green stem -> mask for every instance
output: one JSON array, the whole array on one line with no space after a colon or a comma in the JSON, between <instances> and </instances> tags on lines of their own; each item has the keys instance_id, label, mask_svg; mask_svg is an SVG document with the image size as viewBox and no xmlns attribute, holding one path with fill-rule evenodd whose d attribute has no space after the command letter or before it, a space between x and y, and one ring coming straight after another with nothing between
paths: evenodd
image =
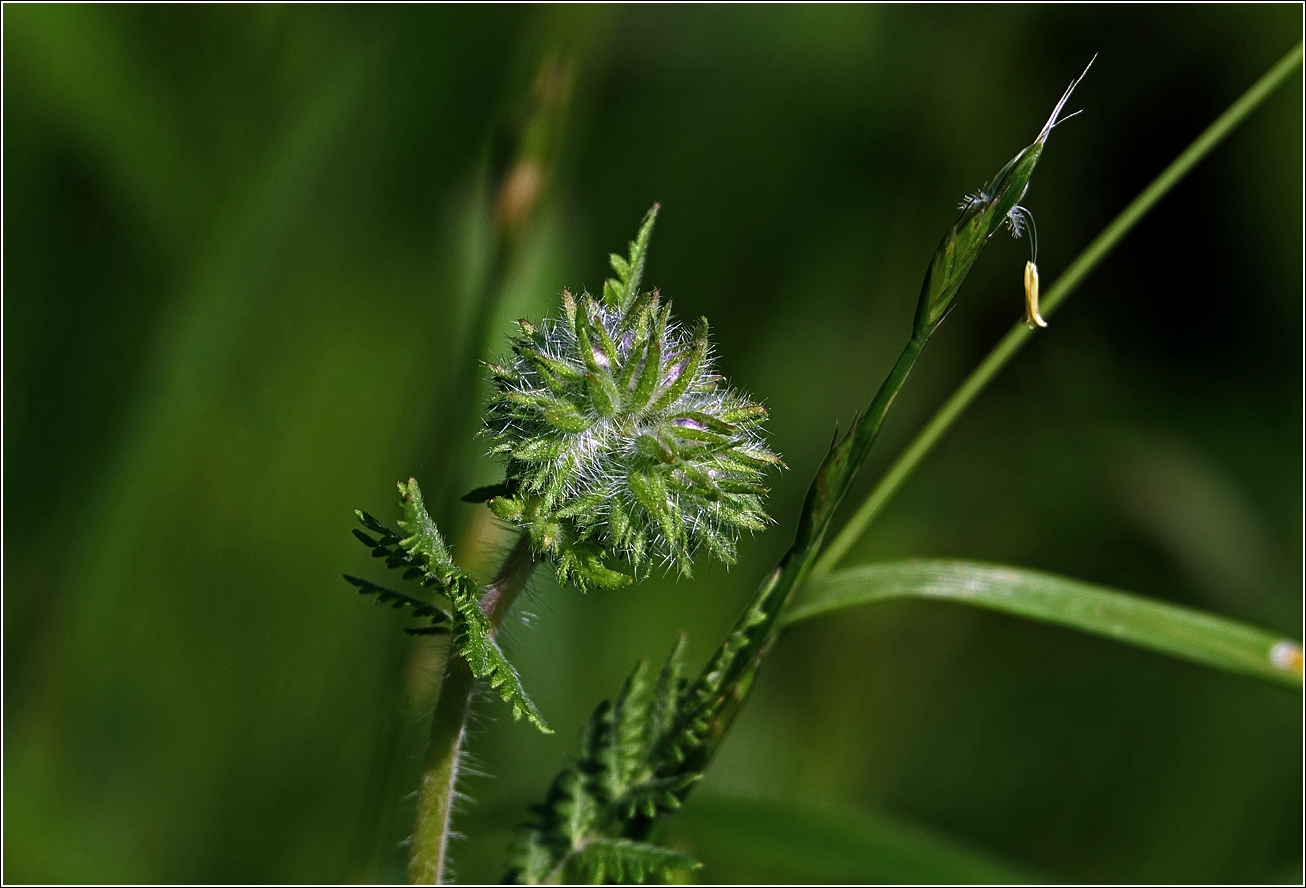
<instances>
[{"instance_id":1,"label":"green stem","mask_svg":"<svg viewBox=\"0 0 1306 888\"><path fill-rule=\"evenodd\" d=\"M520 592L531 575L536 565L528 534L522 533L504 560L495 579L484 588L480 600L481 607L491 625L492 630L497 630Z\"/></svg>"},{"instance_id":2,"label":"green stem","mask_svg":"<svg viewBox=\"0 0 1306 888\"><path fill-rule=\"evenodd\" d=\"M864 420L854 424L854 437L846 459L847 471L840 474L838 487L825 497L816 514L815 526L817 542L804 556L804 564L810 564L833 515L846 495L870 450L887 413L928 340L932 331L915 334L908 340L895 364L866 409Z\"/></svg>"},{"instance_id":3,"label":"green stem","mask_svg":"<svg viewBox=\"0 0 1306 888\"><path fill-rule=\"evenodd\" d=\"M433 715L423 772L419 783L415 823L411 843L409 878L412 884L439 884L444 882L452 811L470 701L475 687L475 678L466 660L460 656L450 656ZM492 631L497 629L531 576L536 563L531 552L528 535L523 534L506 557L495 579L483 589L481 606L490 622Z\"/></svg>"},{"instance_id":4,"label":"green stem","mask_svg":"<svg viewBox=\"0 0 1306 888\"><path fill-rule=\"evenodd\" d=\"M1302 63L1303 46L1300 42L1218 118L1103 230L1064 272L1042 300L1043 314L1050 317L1065 299L1135 225L1174 186L1256 108ZM829 544L812 569L813 576L829 573L841 560L928 452L1032 335L1033 331L1018 322L936 413L932 419L888 469L848 523Z\"/></svg>"},{"instance_id":5,"label":"green stem","mask_svg":"<svg viewBox=\"0 0 1306 888\"><path fill-rule=\"evenodd\" d=\"M733 635L752 639L742 651L728 651L725 672L714 680L726 691L707 717L709 737L699 750L683 760L675 773L704 772L747 698L753 679L777 637L776 623L792 595L805 584L833 515L844 498L873 443L887 413L928 340L929 331L912 336L866 410L853 423L849 436L831 448L808 492L794 543L762 586L753 604L736 625ZM633 837L643 839L654 822L650 820L637 827ZM706 671L715 671L716 663L709 663Z\"/></svg>"}]
</instances>

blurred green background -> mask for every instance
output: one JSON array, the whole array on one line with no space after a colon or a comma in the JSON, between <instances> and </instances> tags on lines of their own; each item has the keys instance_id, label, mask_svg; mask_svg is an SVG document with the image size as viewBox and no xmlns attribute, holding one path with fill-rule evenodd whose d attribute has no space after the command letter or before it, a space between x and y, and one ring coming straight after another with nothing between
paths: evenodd
<instances>
[{"instance_id":1,"label":"blurred green background","mask_svg":"<svg viewBox=\"0 0 1306 888\"><path fill-rule=\"evenodd\" d=\"M642 655L660 660L683 626L694 665L704 661L790 540L801 497L835 427L866 402L905 341L921 276L958 203L1033 138L1067 83L1099 52L1071 107L1087 110L1054 133L1025 202L1037 217L1044 289L1116 212L1303 34L1300 6L624 7L5 6L4 13L4 878L8 881L314 882L400 880L436 652L342 582L342 571L382 578L350 531L356 506L393 520L396 481L415 474L465 563L484 571L503 534L458 494L497 475L471 438L483 386L474 362L498 352L512 318L544 316L563 285L594 291L654 200L663 204L645 280L673 297L681 317L709 316L725 373L770 406L774 443L791 468L774 480L772 530L744 544L739 565L585 596L540 577L506 645L556 734L546 738L485 699L470 746L485 777L468 777L455 861L461 880L497 880L512 829L575 747L579 725ZM1064 630L939 603L900 603L802 624L781 640L714 768L664 838L706 862L701 881L979 881L1300 882L1302 845L1301 695ZM1301 638L1302 88L1297 74L1133 231L932 454L848 560L937 556L1022 564L1228 615ZM1028 244L996 237L898 401L862 477L863 490L1015 319ZM540 187L517 229L497 191L523 163Z\"/></svg>"}]
</instances>

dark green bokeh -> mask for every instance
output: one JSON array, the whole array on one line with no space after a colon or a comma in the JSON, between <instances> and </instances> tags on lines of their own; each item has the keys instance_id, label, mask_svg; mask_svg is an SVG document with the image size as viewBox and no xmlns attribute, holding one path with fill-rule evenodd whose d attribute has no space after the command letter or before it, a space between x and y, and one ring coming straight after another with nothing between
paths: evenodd
<instances>
[{"instance_id":1,"label":"dark green bokeh","mask_svg":"<svg viewBox=\"0 0 1306 888\"><path fill-rule=\"evenodd\" d=\"M438 461L432 453L476 452L445 437L470 396L453 385L466 361L490 355L468 338L484 288L489 207L538 68L561 51L574 61L575 87L553 187L517 248L491 334L499 342L511 317L544 315L563 285L596 289L652 201L663 205L646 276L688 317L709 316L726 374L770 406L775 445L789 464L770 501L780 526L743 545L739 566L587 597L540 579L508 647L556 735L545 738L487 699L471 748L490 779L471 777L455 860L462 879L497 879L511 830L575 746L577 726L641 656L661 657L683 626L701 663L788 544L801 497L834 429L867 400L905 341L925 265L962 199L1032 139L1066 84L1099 52L1071 107L1087 110L1052 135L1025 203L1037 216L1044 287L1124 204L1302 35L1299 7L1184 7L166 7L4 7L4 877L10 881L330 881L400 879L432 662L393 611L372 609L339 576L376 570L349 532L355 507L393 518L394 482L415 474L434 501L496 478L493 463ZM959 848L1033 878L1057 881L1298 881L1301 876L1301 698L1289 692L1054 628L937 603L890 604L796 627L777 647L720 758L667 840L705 860L702 880L912 878L893 855L844 837L870 821L944 849L922 880L946 879ZM1302 91L1297 77L1155 209L923 464L848 561L930 555L1014 562L1213 611L1301 637ZM1020 313L1025 244L998 236L892 411L863 476L863 488ZM821 868L770 834L796 812L827 811L793 832L868 851ZM447 527L467 563L487 560L456 527L494 538L481 506L442 506Z\"/></svg>"}]
</instances>

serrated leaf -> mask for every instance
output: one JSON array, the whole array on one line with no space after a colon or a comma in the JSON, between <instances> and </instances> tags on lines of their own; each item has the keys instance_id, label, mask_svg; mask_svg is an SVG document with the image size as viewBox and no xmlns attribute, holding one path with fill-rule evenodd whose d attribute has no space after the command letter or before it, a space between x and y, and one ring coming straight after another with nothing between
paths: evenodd
<instances>
[{"instance_id":1,"label":"serrated leaf","mask_svg":"<svg viewBox=\"0 0 1306 888\"><path fill-rule=\"evenodd\" d=\"M624 310L636 295L642 279L645 260L649 242L659 208L659 204L655 204L645 216L635 240L629 243L629 259L623 259L615 254L611 254L610 261L618 278L606 280L604 288L604 301L609 309Z\"/></svg>"},{"instance_id":2,"label":"serrated leaf","mask_svg":"<svg viewBox=\"0 0 1306 888\"><path fill-rule=\"evenodd\" d=\"M552 733L522 687L519 676L493 640L493 630L480 605L479 588L472 577L453 563L444 540L424 507L421 490L414 478L400 485L402 518L398 525L410 535L391 548L380 546L373 552L387 558L387 566L405 569L405 578L422 578L423 585L437 587L454 608L451 614L428 602L362 579L346 575L346 580L360 588L360 592L377 595L379 601L412 608L415 616L426 617L443 629L443 623L450 623L455 637L454 648L467 662L474 676L488 682L512 708L514 718L525 717L541 731ZM360 512L360 519L367 527L389 539L396 535L374 518ZM490 502L501 505L518 502L510 497L496 497ZM429 634L429 629L414 630L414 634Z\"/></svg>"},{"instance_id":3,"label":"serrated leaf","mask_svg":"<svg viewBox=\"0 0 1306 888\"><path fill-rule=\"evenodd\" d=\"M656 775L654 758L663 727L673 725L674 712L683 682L678 675L685 639L682 633L656 680L652 680L644 663L636 665L614 702L603 701L595 709L582 734L579 756L555 778L543 804L535 808L536 820L514 847L511 879L528 882L595 877L592 872L574 870L579 850L597 843L622 843L622 847L642 845L625 833L632 822L676 808L688 786L697 780L697 775ZM629 880L648 877L652 870L614 869L605 861L604 878Z\"/></svg>"},{"instance_id":4,"label":"serrated leaf","mask_svg":"<svg viewBox=\"0 0 1306 888\"><path fill-rule=\"evenodd\" d=\"M604 716L604 730L600 749L595 756L602 767L599 777L603 797L611 801L623 795L632 781L648 769L643 747L647 728L648 705L653 683L648 678L646 661L641 660L627 678L618 696Z\"/></svg>"},{"instance_id":5,"label":"serrated leaf","mask_svg":"<svg viewBox=\"0 0 1306 888\"><path fill-rule=\"evenodd\" d=\"M389 603L395 608L407 607L411 608L413 616L428 619L434 624L446 623L450 621L450 615L442 608L432 603L364 579L344 574L344 579L359 589L360 594L376 594L379 605Z\"/></svg>"},{"instance_id":6,"label":"serrated leaf","mask_svg":"<svg viewBox=\"0 0 1306 888\"><path fill-rule=\"evenodd\" d=\"M616 253L611 253L609 259L611 267L616 273L621 281L628 281L630 276L631 266L628 261Z\"/></svg>"},{"instance_id":7,"label":"serrated leaf","mask_svg":"<svg viewBox=\"0 0 1306 888\"><path fill-rule=\"evenodd\" d=\"M433 520L425 510L420 489L415 479L410 478L407 484L400 483L402 518L399 522L400 527L411 535L398 545L413 555L422 559L430 570L437 571L445 570L454 567L447 547Z\"/></svg>"},{"instance_id":8,"label":"serrated leaf","mask_svg":"<svg viewBox=\"0 0 1306 888\"><path fill-rule=\"evenodd\" d=\"M682 675L684 652L688 642L687 632L681 630L658 675L650 710L649 721L651 736L657 738L665 736L672 726L679 710L685 683Z\"/></svg>"},{"instance_id":9,"label":"serrated leaf","mask_svg":"<svg viewBox=\"0 0 1306 888\"><path fill-rule=\"evenodd\" d=\"M379 545L392 545L398 542L399 537L397 533L383 524L373 516L363 510L355 510L356 515L364 526L380 535Z\"/></svg>"},{"instance_id":10,"label":"serrated leaf","mask_svg":"<svg viewBox=\"0 0 1306 888\"><path fill-rule=\"evenodd\" d=\"M567 870L590 884L603 884L609 882L642 884L651 879L666 879L676 872L698 868L701 864L687 856L658 846L626 839L597 838L591 841L573 855Z\"/></svg>"},{"instance_id":11,"label":"serrated leaf","mask_svg":"<svg viewBox=\"0 0 1306 888\"><path fill-rule=\"evenodd\" d=\"M543 733L552 733L521 684L519 675L495 642L490 624L480 606L477 587L470 577L464 575L450 588L449 596L459 618L456 623L458 653L465 659L476 677L487 681L492 689L497 690L501 698L512 706L514 720L524 716Z\"/></svg>"},{"instance_id":12,"label":"serrated leaf","mask_svg":"<svg viewBox=\"0 0 1306 888\"><path fill-rule=\"evenodd\" d=\"M662 813L678 809L681 805L681 797L690 786L701 779L702 775L690 773L660 778L652 778L631 785L614 803L614 807L628 822L640 817L652 818Z\"/></svg>"}]
</instances>

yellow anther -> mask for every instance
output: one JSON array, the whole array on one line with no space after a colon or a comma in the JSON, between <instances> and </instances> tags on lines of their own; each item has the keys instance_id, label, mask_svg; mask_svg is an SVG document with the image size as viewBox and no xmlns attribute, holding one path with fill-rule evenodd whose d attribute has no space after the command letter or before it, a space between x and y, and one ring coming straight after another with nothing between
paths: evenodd
<instances>
[{"instance_id":1,"label":"yellow anther","mask_svg":"<svg viewBox=\"0 0 1306 888\"><path fill-rule=\"evenodd\" d=\"M1039 314L1039 282L1037 266L1033 261L1028 261L1025 266L1024 275L1025 301L1025 314L1023 322L1026 326L1032 329L1036 327L1047 327L1047 324Z\"/></svg>"}]
</instances>

